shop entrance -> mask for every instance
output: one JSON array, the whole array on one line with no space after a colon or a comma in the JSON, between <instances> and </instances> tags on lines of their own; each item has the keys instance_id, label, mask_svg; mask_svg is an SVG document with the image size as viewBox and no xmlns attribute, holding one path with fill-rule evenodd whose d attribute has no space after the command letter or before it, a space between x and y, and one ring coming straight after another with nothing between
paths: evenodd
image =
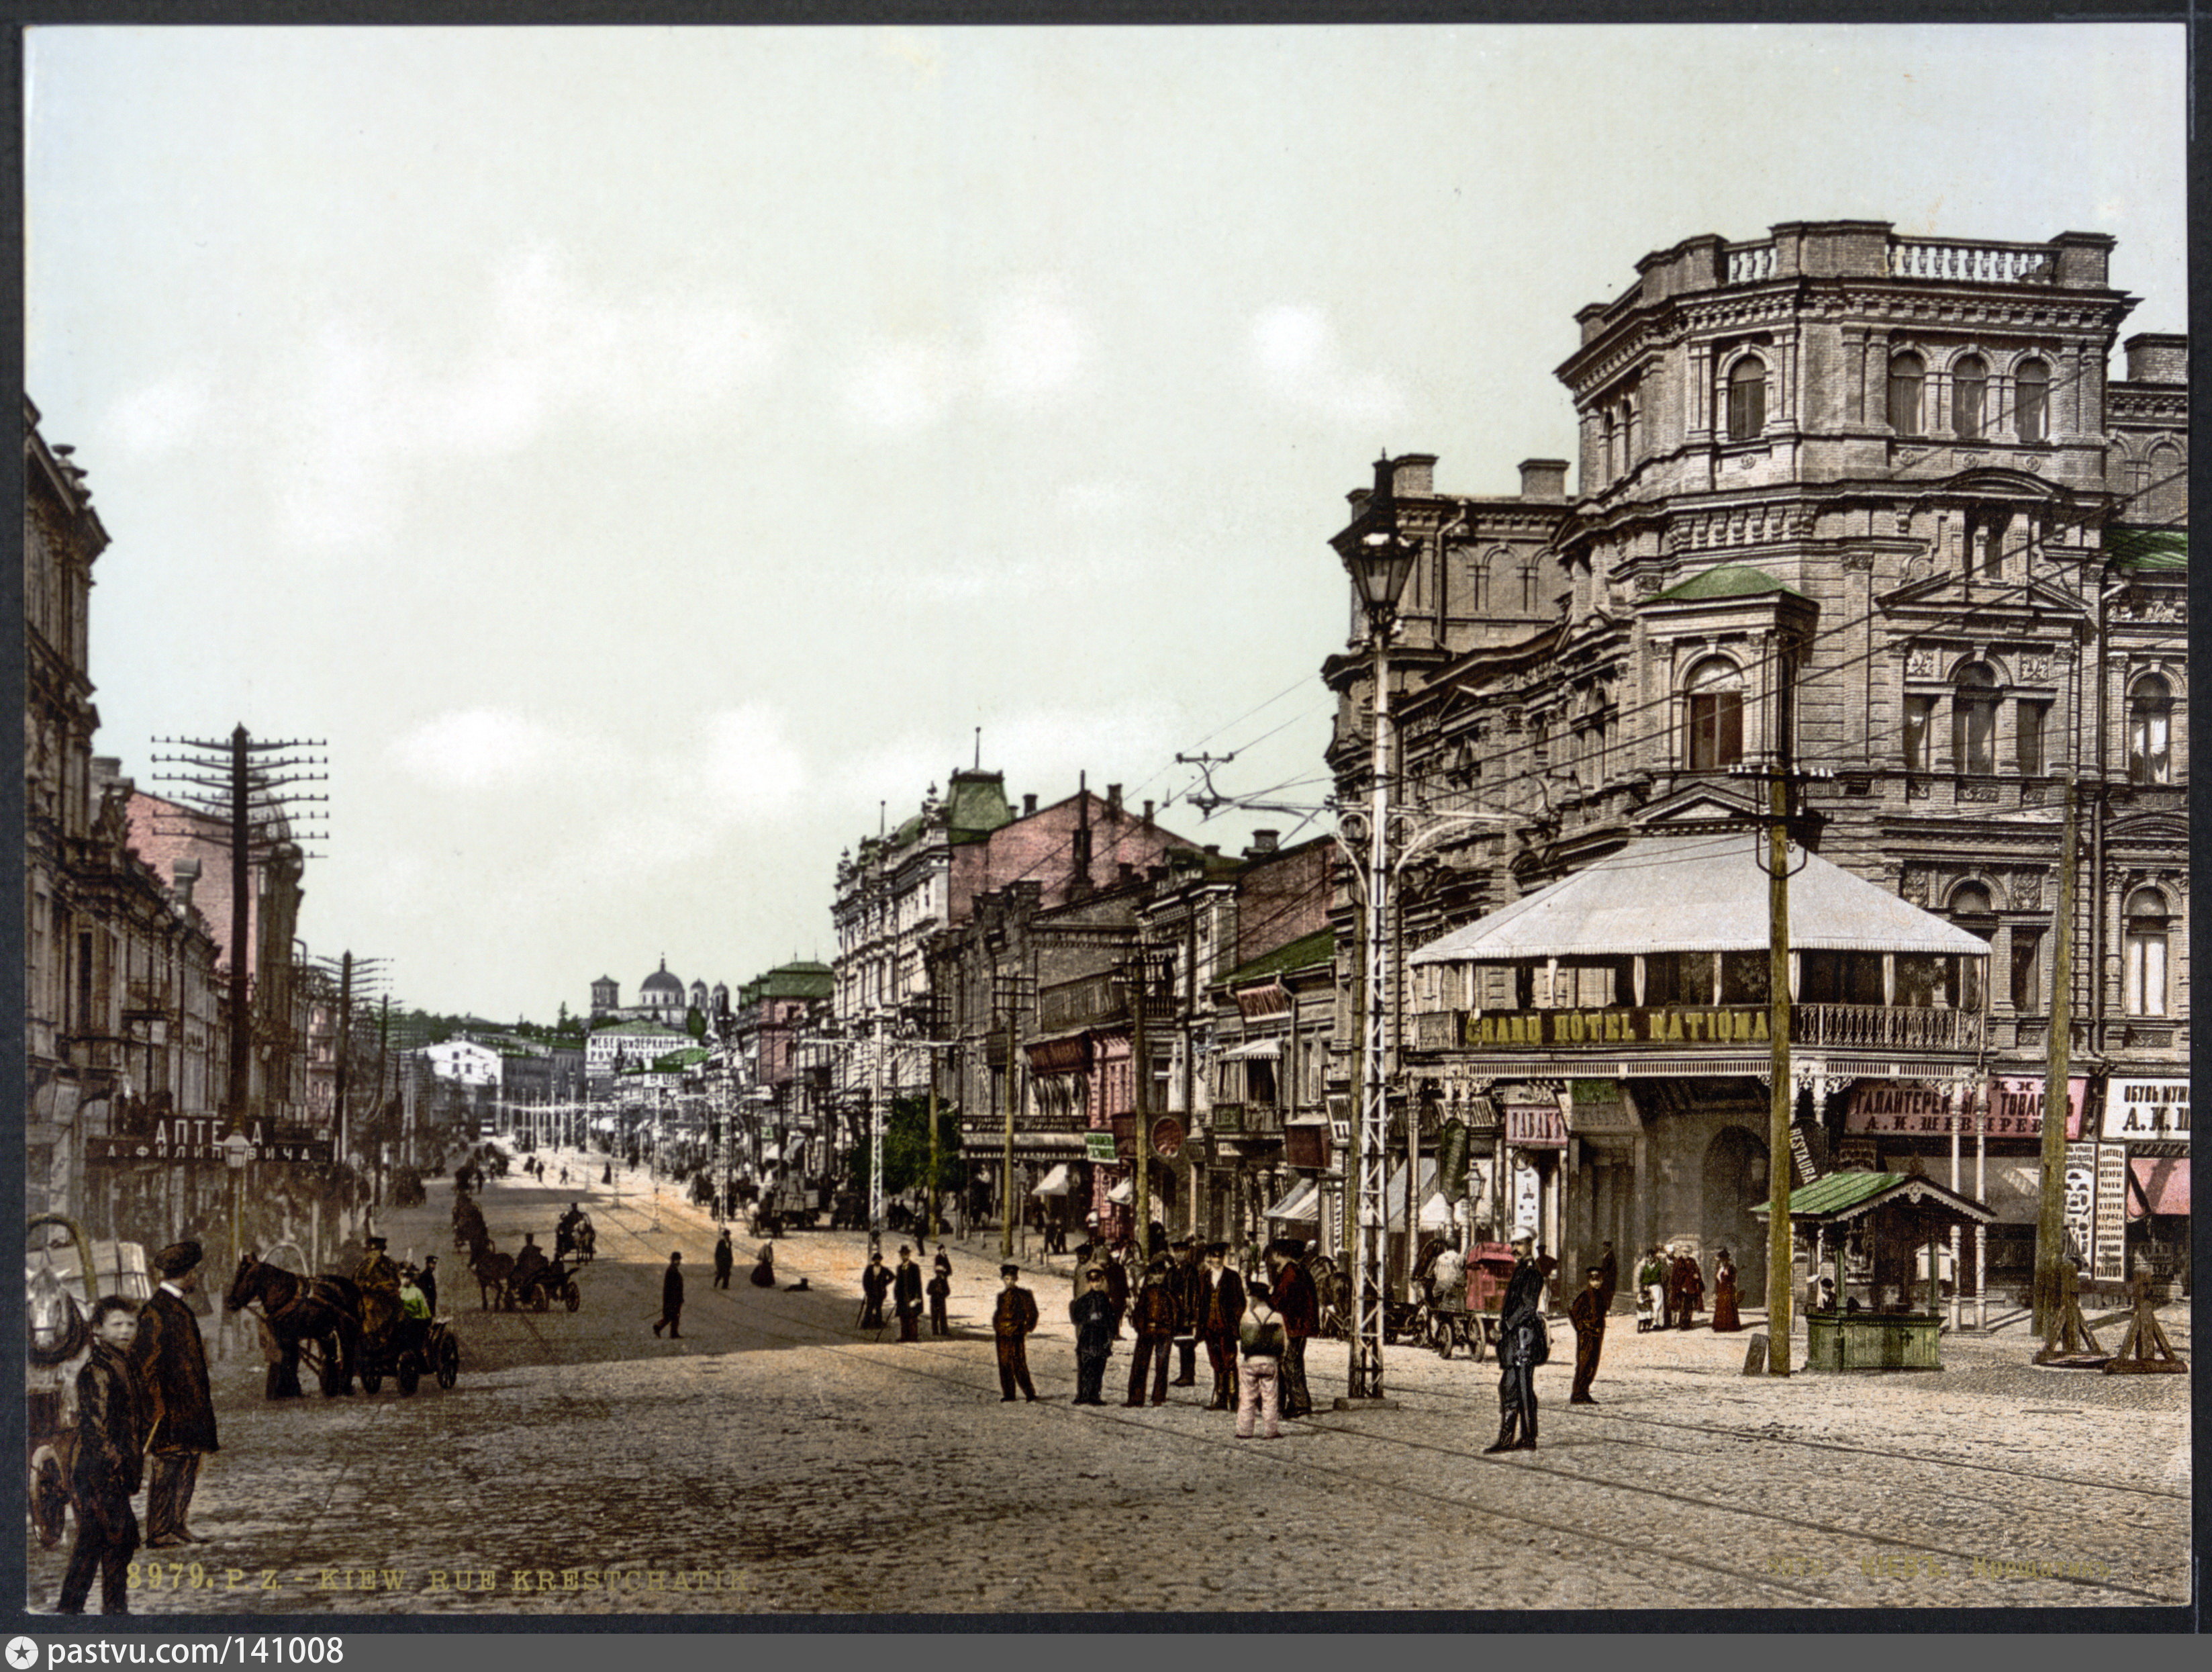
<instances>
[{"instance_id":1,"label":"shop entrance","mask_svg":"<svg viewBox=\"0 0 2212 1672\"><path fill-rule=\"evenodd\" d=\"M1749 1210L1768 1198L1769 1165L1767 1146L1748 1128L1733 1125L1723 1128L1710 1143L1705 1157L1701 1222L1702 1251L1709 1284L1711 1264L1721 1247L1729 1249L1738 1274L1738 1283L1747 1305L1762 1305L1766 1291L1766 1243L1764 1221Z\"/></svg>"}]
</instances>

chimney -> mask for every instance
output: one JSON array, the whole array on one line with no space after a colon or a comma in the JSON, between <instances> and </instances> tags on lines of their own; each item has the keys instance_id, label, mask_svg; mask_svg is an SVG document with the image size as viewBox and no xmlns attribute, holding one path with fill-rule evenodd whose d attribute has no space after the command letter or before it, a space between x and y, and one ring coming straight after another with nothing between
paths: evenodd
<instances>
[{"instance_id":1,"label":"chimney","mask_svg":"<svg viewBox=\"0 0 2212 1672\"><path fill-rule=\"evenodd\" d=\"M1567 461L1556 459L1528 459L1518 465L1522 480L1520 498L1531 500L1561 501L1566 497L1565 480L1568 465Z\"/></svg>"},{"instance_id":2,"label":"chimney","mask_svg":"<svg viewBox=\"0 0 2212 1672\"><path fill-rule=\"evenodd\" d=\"M1119 820L1122 812L1122 786L1117 782L1108 786L1107 811L1109 818Z\"/></svg>"},{"instance_id":3,"label":"chimney","mask_svg":"<svg viewBox=\"0 0 2212 1672\"><path fill-rule=\"evenodd\" d=\"M1127 885L1135 881L1137 866L1131 861L1118 861L1119 882L1123 885Z\"/></svg>"},{"instance_id":4,"label":"chimney","mask_svg":"<svg viewBox=\"0 0 2212 1672\"><path fill-rule=\"evenodd\" d=\"M1023 814L1024 818L1036 814L1037 799L1036 793L1025 793L1023 797Z\"/></svg>"},{"instance_id":5,"label":"chimney","mask_svg":"<svg viewBox=\"0 0 2212 1672\"><path fill-rule=\"evenodd\" d=\"M1271 829L1254 830L1250 846L1246 849L1244 857L1249 860L1278 851L1279 832Z\"/></svg>"},{"instance_id":6,"label":"chimney","mask_svg":"<svg viewBox=\"0 0 2212 1672\"><path fill-rule=\"evenodd\" d=\"M1151 800L1146 800L1143 804L1143 821L1148 826L1152 824L1154 817L1155 803Z\"/></svg>"},{"instance_id":7,"label":"chimney","mask_svg":"<svg viewBox=\"0 0 2212 1672\"><path fill-rule=\"evenodd\" d=\"M2185 385L2188 380L2188 337L2184 335L2140 333L2125 340L2126 381L2160 384Z\"/></svg>"},{"instance_id":8,"label":"chimney","mask_svg":"<svg viewBox=\"0 0 2212 1672\"><path fill-rule=\"evenodd\" d=\"M174 891L179 905L188 911L191 907L194 890L202 871L202 861L195 856L178 859L173 866Z\"/></svg>"}]
</instances>

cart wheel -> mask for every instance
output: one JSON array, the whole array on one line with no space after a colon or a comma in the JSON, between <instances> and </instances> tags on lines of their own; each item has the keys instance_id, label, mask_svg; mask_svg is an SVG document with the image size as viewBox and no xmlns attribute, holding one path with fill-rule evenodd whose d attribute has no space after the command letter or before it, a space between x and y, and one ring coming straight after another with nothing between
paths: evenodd
<instances>
[{"instance_id":1,"label":"cart wheel","mask_svg":"<svg viewBox=\"0 0 2212 1672\"><path fill-rule=\"evenodd\" d=\"M1452 1355L1453 1341L1452 1321L1449 1315L1431 1312L1427 1318L1429 1342L1443 1359L1449 1360Z\"/></svg>"},{"instance_id":2,"label":"cart wheel","mask_svg":"<svg viewBox=\"0 0 2212 1672\"><path fill-rule=\"evenodd\" d=\"M441 1341L438 1348L434 1374L436 1381L441 1389L451 1389L457 1383L460 1358L457 1341L449 1335Z\"/></svg>"},{"instance_id":3,"label":"cart wheel","mask_svg":"<svg viewBox=\"0 0 2212 1672\"><path fill-rule=\"evenodd\" d=\"M580 1303L580 1292L578 1286L572 1280L567 1284L564 1293L564 1298L567 1310L573 1314L579 1310Z\"/></svg>"},{"instance_id":4,"label":"cart wheel","mask_svg":"<svg viewBox=\"0 0 2212 1672\"><path fill-rule=\"evenodd\" d=\"M32 1484L31 1513L41 1546L47 1548L57 1547L64 1535L70 1501L67 1480L58 1458L49 1450L39 1458Z\"/></svg>"},{"instance_id":5,"label":"cart wheel","mask_svg":"<svg viewBox=\"0 0 2212 1672\"><path fill-rule=\"evenodd\" d=\"M381 1369L363 1368L361 1374L361 1381L364 1391L372 1395L380 1392L384 1378Z\"/></svg>"},{"instance_id":6,"label":"cart wheel","mask_svg":"<svg viewBox=\"0 0 2212 1672\"><path fill-rule=\"evenodd\" d=\"M412 1395L416 1392L420 1380L420 1368L410 1354L400 1361L395 1370L395 1378L399 1393L403 1395Z\"/></svg>"}]
</instances>

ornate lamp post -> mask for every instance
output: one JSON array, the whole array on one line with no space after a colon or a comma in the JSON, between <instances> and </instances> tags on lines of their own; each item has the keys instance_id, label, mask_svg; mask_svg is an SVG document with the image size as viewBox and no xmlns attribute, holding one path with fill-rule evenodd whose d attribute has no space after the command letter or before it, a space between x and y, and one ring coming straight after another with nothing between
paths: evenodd
<instances>
[{"instance_id":1,"label":"ornate lamp post","mask_svg":"<svg viewBox=\"0 0 2212 1672\"><path fill-rule=\"evenodd\" d=\"M1375 661L1369 822L1366 867L1365 1006L1357 1175L1355 1234L1356 1298L1347 1397L1355 1401L1376 1401L1383 1397L1382 1352L1385 1328L1387 1098L1384 1081L1386 900L1389 879L1389 642L1396 624L1398 605L1419 546L1400 534L1394 506L1384 498L1369 530L1340 551L1368 618Z\"/></svg>"}]
</instances>

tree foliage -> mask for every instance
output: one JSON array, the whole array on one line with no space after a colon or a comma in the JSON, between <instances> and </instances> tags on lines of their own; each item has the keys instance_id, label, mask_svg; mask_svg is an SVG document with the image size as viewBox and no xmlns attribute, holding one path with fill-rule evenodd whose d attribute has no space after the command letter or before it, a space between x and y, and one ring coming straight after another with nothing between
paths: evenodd
<instances>
[{"instance_id":1,"label":"tree foliage","mask_svg":"<svg viewBox=\"0 0 2212 1672\"><path fill-rule=\"evenodd\" d=\"M894 1097L891 1102L884 1132L884 1188L887 1194L896 1194L926 1186L929 1174L928 1099L922 1097ZM939 1164L937 1184L939 1190L958 1189L965 1176L961 1162L960 1117L957 1110L940 1104L939 1117ZM864 1193L869 1189L869 1146L865 1137L848 1152L848 1172Z\"/></svg>"}]
</instances>

